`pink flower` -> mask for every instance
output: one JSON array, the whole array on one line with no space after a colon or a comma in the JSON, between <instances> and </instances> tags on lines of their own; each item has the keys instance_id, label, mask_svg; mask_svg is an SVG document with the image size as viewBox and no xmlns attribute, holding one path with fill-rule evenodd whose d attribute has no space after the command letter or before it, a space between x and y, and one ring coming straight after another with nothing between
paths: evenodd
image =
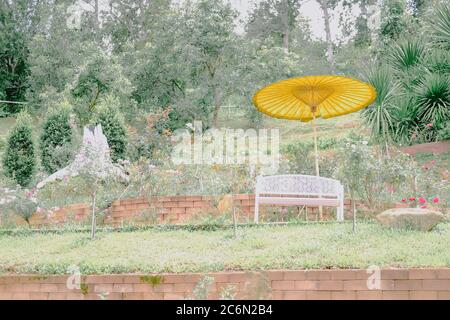
<instances>
[{"instance_id":1,"label":"pink flower","mask_svg":"<svg viewBox=\"0 0 450 320\"><path fill-rule=\"evenodd\" d=\"M429 128L433 127L433 124L432 123L428 123L426 126Z\"/></svg>"},{"instance_id":2,"label":"pink flower","mask_svg":"<svg viewBox=\"0 0 450 320\"><path fill-rule=\"evenodd\" d=\"M427 208L427 206L425 205L423 206L419 207L423 209Z\"/></svg>"},{"instance_id":3,"label":"pink flower","mask_svg":"<svg viewBox=\"0 0 450 320\"><path fill-rule=\"evenodd\" d=\"M416 200L416 198L414 197L410 197L409 199L411 202Z\"/></svg>"},{"instance_id":4,"label":"pink flower","mask_svg":"<svg viewBox=\"0 0 450 320\"><path fill-rule=\"evenodd\" d=\"M405 201L406 203L406 198L404 198L400 201L404 203Z\"/></svg>"},{"instance_id":5,"label":"pink flower","mask_svg":"<svg viewBox=\"0 0 450 320\"><path fill-rule=\"evenodd\" d=\"M426 203L426 200L422 197L421 197L418 199L419 203L424 204Z\"/></svg>"},{"instance_id":6,"label":"pink flower","mask_svg":"<svg viewBox=\"0 0 450 320\"><path fill-rule=\"evenodd\" d=\"M436 197L434 198L433 199L434 204L435 203L439 203L439 199L440 198Z\"/></svg>"}]
</instances>

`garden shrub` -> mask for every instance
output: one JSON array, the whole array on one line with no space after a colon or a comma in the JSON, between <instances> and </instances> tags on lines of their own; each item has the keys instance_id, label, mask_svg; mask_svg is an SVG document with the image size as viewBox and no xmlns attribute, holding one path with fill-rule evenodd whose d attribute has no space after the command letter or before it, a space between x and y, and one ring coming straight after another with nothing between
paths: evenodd
<instances>
[{"instance_id":1,"label":"garden shrub","mask_svg":"<svg viewBox=\"0 0 450 320\"><path fill-rule=\"evenodd\" d=\"M103 132L107 139L107 141L111 151L111 158L115 163L120 159L125 159L125 157L127 146L127 140L126 129L123 117L119 110L118 103L116 99L109 97L102 101L97 107L97 112L94 118L94 125L101 124Z\"/></svg>"},{"instance_id":2,"label":"garden shrub","mask_svg":"<svg viewBox=\"0 0 450 320\"><path fill-rule=\"evenodd\" d=\"M40 138L40 153L42 165L47 173L51 174L68 165L73 158L73 147L72 149L73 134L70 122L70 116L68 108L61 108L59 109L50 111L43 125L42 132Z\"/></svg>"},{"instance_id":3,"label":"garden shrub","mask_svg":"<svg viewBox=\"0 0 450 320\"><path fill-rule=\"evenodd\" d=\"M450 121L448 121L446 125L440 130L439 131L437 137L438 140L450 140Z\"/></svg>"},{"instance_id":4,"label":"garden shrub","mask_svg":"<svg viewBox=\"0 0 450 320\"><path fill-rule=\"evenodd\" d=\"M27 113L23 112L19 114L15 127L12 130L8 138L7 145L3 161L6 176L13 178L16 182L22 186L27 186L30 182L36 166L33 138L32 140L31 118Z\"/></svg>"}]
</instances>

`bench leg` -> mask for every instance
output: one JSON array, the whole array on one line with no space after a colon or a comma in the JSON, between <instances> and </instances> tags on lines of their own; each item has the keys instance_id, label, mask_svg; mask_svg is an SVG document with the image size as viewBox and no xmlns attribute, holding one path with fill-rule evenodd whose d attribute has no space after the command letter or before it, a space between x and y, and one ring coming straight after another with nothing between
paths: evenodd
<instances>
[{"instance_id":1,"label":"bench leg","mask_svg":"<svg viewBox=\"0 0 450 320\"><path fill-rule=\"evenodd\" d=\"M337 220L339 221L343 221L344 219L344 212L343 203L342 201L339 207L337 207Z\"/></svg>"}]
</instances>

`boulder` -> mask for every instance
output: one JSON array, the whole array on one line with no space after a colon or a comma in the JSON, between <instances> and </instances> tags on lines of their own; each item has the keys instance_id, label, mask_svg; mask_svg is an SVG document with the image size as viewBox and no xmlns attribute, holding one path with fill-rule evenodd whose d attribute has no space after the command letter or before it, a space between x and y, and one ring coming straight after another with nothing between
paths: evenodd
<instances>
[{"instance_id":1,"label":"boulder","mask_svg":"<svg viewBox=\"0 0 450 320\"><path fill-rule=\"evenodd\" d=\"M384 226L391 228L404 229L424 231L429 231L439 223L445 219L444 215L437 211L427 209L415 208L397 208L393 209L390 209L383 212L376 217L379 222Z\"/></svg>"}]
</instances>

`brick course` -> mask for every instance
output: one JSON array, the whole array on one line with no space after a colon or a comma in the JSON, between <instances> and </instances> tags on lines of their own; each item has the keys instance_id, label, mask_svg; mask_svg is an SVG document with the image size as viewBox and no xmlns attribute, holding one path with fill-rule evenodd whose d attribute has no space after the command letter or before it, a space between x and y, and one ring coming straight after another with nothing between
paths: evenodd
<instances>
[{"instance_id":1,"label":"brick course","mask_svg":"<svg viewBox=\"0 0 450 320\"><path fill-rule=\"evenodd\" d=\"M142 197L118 200L114 201L106 211L105 217L102 221L98 221L99 225L105 225L119 227L125 224L130 224L145 225L161 223L180 224L184 223L198 215L207 214L220 214L219 203L226 197L222 196L184 196L157 196L148 198ZM36 213L30 218L30 226L36 228L45 226L60 225L68 222L77 223L85 223L90 220L91 210L89 204L74 204L42 212ZM244 223L253 221L254 207L254 194L238 194L233 196L232 205L236 210L239 221ZM299 214L303 216L307 212L310 219L315 219L319 207L305 207L302 212L299 207ZM262 206L260 215L279 213L281 207ZM327 219L334 219L334 208L330 208L324 207L324 217ZM351 201L345 200L344 206L347 216L350 215L351 207ZM25 224L27 223L24 221L16 223ZM282 213L278 215L282 219ZM362 207L359 203L357 207Z\"/></svg>"},{"instance_id":2,"label":"brick course","mask_svg":"<svg viewBox=\"0 0 450 320\"><path fill-rule=\"evenodd\" d=\"M209 290L209 299L218 299L225 289L232 287L235 298L252 299L261 298L283 300L308 300L330 299L334 300L409 299L415 300L430 299L450 300L450 268L426 268L422 269L386 269L381 272L381 288L370 290L367 285L368 274L363 270L273 270L258 272L216 272L208 274L215 279ZM77 299L90 300L109 299L114 300L149 299L154 300L195 298L192 292L203 275L192 273L181 274L160 274L154 275L134 274L112 275L96 275L82 276L80 289L68 289L66 283L68 276L0 275L0 300L26 300L30 299L45 300Z\"/></svg>"}]
</instances>

